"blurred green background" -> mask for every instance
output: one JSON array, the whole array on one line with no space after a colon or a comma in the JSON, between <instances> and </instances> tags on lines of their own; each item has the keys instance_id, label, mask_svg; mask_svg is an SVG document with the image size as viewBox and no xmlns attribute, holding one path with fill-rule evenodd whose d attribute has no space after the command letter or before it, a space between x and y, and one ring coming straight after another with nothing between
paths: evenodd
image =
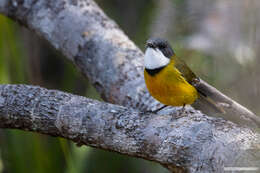
<instances>
[{"instance_id":1,"label":"blurred green background","mask_svg":"<svg viewBox=\"0 0 260 173\"><path fill-rule=\"evenodd\" d=\"M95 0L110 18L115 20L125 32L140 48L144 49L145 41L151 36L156 36L166 38L170 41L177 55L185 60L189 65L199 76L213 85L229 96L259 115L260 111L259 103L260 99L260 67L260 19L260 2L256 0L247 1L239 0L223 1L199 0L195 1L189 0L130 0L126 1L114 0ZM0 130L0 173L60 172L73 173L85 172L90 173L101 173L105 172L122 173L161 173L168 171L154 163L84 146L80 147L66 140L33 133L16 130ZM56 51L45 41L40 39L33 33L7 18L0 15L0 84L15 84L19 83L37 85L51 89L56 89L96 99L100 99L99 95L87 80L76 70L72 64Z\"/></svg>"}]
</instances>

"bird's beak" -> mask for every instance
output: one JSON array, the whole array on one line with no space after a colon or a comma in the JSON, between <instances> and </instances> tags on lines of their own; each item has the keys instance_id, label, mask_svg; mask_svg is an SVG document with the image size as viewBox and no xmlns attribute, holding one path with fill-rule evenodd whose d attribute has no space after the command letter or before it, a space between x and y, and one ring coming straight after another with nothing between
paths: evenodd
<instances>
[{"instance_id":1,"label":"bird's beak","mask_svg":"<svg viewBox=\"0 0 260 173\"><path fill-rule=\"evenodd\" d=\"M146 48L155 48L154 44L151 42L147 42L146 44Z\"/></svg>"}]
</instances>

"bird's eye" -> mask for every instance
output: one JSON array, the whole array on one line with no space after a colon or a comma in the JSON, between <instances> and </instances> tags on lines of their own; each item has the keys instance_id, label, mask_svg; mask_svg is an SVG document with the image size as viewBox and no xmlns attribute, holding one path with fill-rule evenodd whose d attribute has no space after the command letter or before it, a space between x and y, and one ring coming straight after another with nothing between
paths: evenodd
<instances>
[{"instance_id":1,"label":"bird's eye","mask_svg":"<svg viewBox=\"0 0 260 173\"><path fill-rule=\"evenodd\" d=\"M158 46L160 49L164 49L165 47L166 46L162 44Z\"/></svg>"}]
</instances>

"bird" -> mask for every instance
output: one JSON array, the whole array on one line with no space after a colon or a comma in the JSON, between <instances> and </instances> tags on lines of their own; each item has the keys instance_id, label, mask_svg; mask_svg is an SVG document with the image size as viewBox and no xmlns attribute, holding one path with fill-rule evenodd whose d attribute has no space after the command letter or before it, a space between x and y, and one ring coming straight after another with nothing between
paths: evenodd
<instances>
[{"instance_id":1,"label":"bird","mask_svg":"<svg viewBox=\"0 0 260 173\"><path fill-rule=\"evenodd\" d=\"M206 92L197 87L197 85L200 81L200 78L196 76L194 72L187 66L185 62L176 56L170 44L165 40L161 38L149 38L146 43L146 48L144 58L144 77L146 86L151 96L157 100L164 105L160 108L152 112L156 113L168 106L182 106L182 111L184 111L185 105L190 105L194 103L199 97L203 97L209 103L220 112L223 113L223 110L219 108L215 102L207 96Z\"/></svg>"}]
</instances>

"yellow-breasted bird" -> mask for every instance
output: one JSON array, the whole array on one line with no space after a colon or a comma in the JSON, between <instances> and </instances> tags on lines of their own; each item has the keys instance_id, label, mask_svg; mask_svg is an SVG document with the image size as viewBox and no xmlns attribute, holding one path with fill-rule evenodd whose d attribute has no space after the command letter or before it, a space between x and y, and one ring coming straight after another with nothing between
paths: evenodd
<instances>
[{"instance_id":1,"label":"yellow-breasted bird","mask_svg":"<svg viewBox=\"0 0 260 173\"><path fill-rule=\"evenodd\" d=\"M200 97L206 98L208 102L218 109L214 102L202 91L198 88L196 88L196 83L198 83L199 79L181 59L177 58L174 52L169 43L165 40L158 38L152 38L147 41L146 45L146 49L144 59L144 64L145 68L144 73L145 82L149 92L154 98L160 102L165 105L161 108L155 111L157 112L167 106L183 106L183 109L186 104L190 104L194 103L197 98Z\"/></svg>"}]
</instances>

